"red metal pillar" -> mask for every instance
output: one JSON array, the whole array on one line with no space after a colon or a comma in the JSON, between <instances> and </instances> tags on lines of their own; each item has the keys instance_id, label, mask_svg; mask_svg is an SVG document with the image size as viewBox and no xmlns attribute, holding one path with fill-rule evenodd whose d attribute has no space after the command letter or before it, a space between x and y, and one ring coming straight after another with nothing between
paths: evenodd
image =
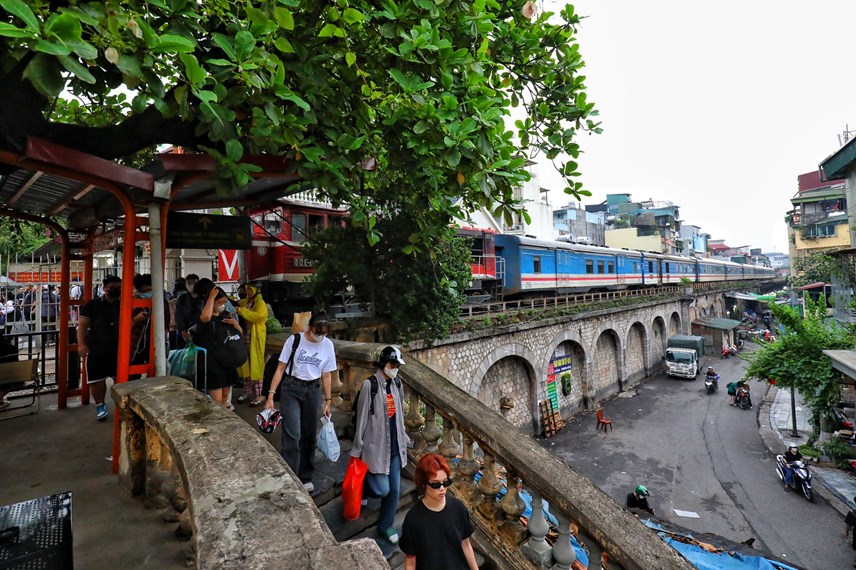
<instances>
[{"instance_id":1,"label":"red metal pillar","mask_svg":"<svg viewBox=\"0 0 856 570\"><path fill-rule=\"evenodd\" d=\"M67 401L68 385L68 362L70 354L68 329L69 325L69 300L71 276L70 271L70 247L68 234L64 232L60 234L61 240L61 273L59 329L58 340L56 349L58 358L56 375L57 373L58 395L57 404L59 409L65 409Z\"/></svg>"}]
</instances>

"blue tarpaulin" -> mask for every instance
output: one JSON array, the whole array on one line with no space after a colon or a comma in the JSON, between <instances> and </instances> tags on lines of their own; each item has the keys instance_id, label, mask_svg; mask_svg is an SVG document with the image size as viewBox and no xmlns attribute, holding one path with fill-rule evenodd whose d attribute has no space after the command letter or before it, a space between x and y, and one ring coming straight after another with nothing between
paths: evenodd
<instances>
[{"instance_id":1,"label":"blue tarpaulin","mask_svg":"<svg viewBox=\"0 0 856 570\"><path fill-rule=\"evenodd\" d=\"M677 533L664 530L662 526L650 520L642 520L644 524L657 531L659 536L682 555L696 568L700 570L797 570L791 566L759 556L750 555L734 551L723 550L716 552L710 552L697 545L676 540L673 536L678 535L692 539L692 535L688 533Z\"/></svg>"}]
</instances>

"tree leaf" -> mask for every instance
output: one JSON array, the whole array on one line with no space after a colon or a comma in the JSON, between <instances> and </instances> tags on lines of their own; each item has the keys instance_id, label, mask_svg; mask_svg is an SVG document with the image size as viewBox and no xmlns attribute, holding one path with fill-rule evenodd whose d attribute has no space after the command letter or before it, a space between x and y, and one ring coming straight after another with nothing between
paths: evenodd
<instances>
[{"instance_id":1,"label":"tree leaf","mask_svg":"<svg viewBox=\"0 0 856 570\"><path fill-rule=\"evenodd\" d=\"M278 37L274 43L275 47L282 53L295 53L292 45L286 38L282 37Z\"/></svg>"},{"instance_id":2,"label":"tree leaf","mask_svg":"<svg viewBox=\"0 0 856 570\"><path fill-rule=\"evenodd\" d=\"M343 11L342 17L347 24L352 25L356 23L362 22L364 19L364 15L359 11L353 8L348 7Z\"/></svg>"},{"instance_id":3,"label":"tree leaf","mask_svg":"<svg viewBox=\"0 0 856 570\"><path fill-rule=\"evenodd\" d=\"M28 28L36 32L40 30L39 22L35 15L26 3L21 0L0 0L0 6L7 12L19 18L26 24Z\"/></svg>"},{"instance_id":4,"label":"tree leaf","mask_svg":"<svg viewBox=\"0 0 856 570\"><path fill-rule=\"evenodd\" d=\"M79 62L76 58L69 56L58 56L58 60L66 70L70 72L83 81L90 84L95 84L96 80L89 70Z\"/></svg>"},{"instance_id":5,"label":"tree leaf","mask_svg":"<svg viewBox=\"0 0 856 570\"><path fill-rule=\"evenodd\" d=\"M20 38L32 38L36 36L35 32L29 29L25 29L19 28L11 24L4 22L0 22L0 36Z\"/></svg>"},{"instance_id":6,"label":"tree leaf","mask_svg":"<svg viewBox=\"0 0 856 570\"><path fill-rule=\"evenodd\" d=\"M318 33L318 37L322 38L334 36L339 37L346 37L346 33L343 29L336 25L331 23L326 23Z\"/></svg>"},{"instance_id":7,"label":"tree leaf","mask_svg":"<svg viewBox=\"0 0 856 570\"><path fill-rule=\"evenodd\" d=\"M171 34L165 34L159 37L157 46L151 48L153 52L163 53L167 52L188 53L194 51L196 44L194 40L182 36Z\"/></svg>"},{"instance_id":8,"label":"tree leaf","mask_svg":"<svg viewBox=\"0 0 856 570\"><path fill-rule=\"evenodd\" d=\"M47 97L51 98L55 97L61 92L65 85L61 70L56 59L44 54L37 54L24 69L23 78L29 80L34 87L41 93Z\"/></svg>"},{"instance_id":9,"label":"tree leaf","mask_svg":"<svg viewBox=\"0 0 856 570\"><path fill-rule=\"evenodd\" d=\"M59 44L42 39L38 39L33 45L33 50L40 52L53 55L66 55L70 54L72 50L69 46Z\"/></svg>"},{"instance_id":10,"label":"tree leaf","mask_svg":"<svg viewBox=\"0 0 856 570\"><path fill-rule=\"evenodd\" d=\"M72 13L64 13L51 15L45 24L44 29L45 36L50 39L56 39L61 42L66 43L80 40L82 35L82 27L78 18L71 14Z\"/></svg>"},{"instance_id":11,"label":"tree leaf","mask_svg":"<svg viewBox=\"0 0 856 570\"><path fill-rule=\"evenodd\" d=\"M185 75L189 83L193 85L197 85L203 82L206 76L206 72L204 70L199 64L195 56L187 53L179 53L179 57L185 68Z\"/></svg>"},{"instance_id":12,"label":"tree leaf","mask_svg":"<svg viewBox=\"0 0 856 570\"><path fill-rule=\"evenodd\" d=\"M231 139L226 142L226 156L231 160L236 162L242 158L244 152L243 147L239 141L235 139Z\"/></svg>"},{"instance_id":13,"label":"tree leaf","mask_svg":"<svg viewBox=\"0 0 856 570\"><path fill-rule=\"evenodd\" d=\"M235 40L234 44L235 48L235 54L237 62L242 62L246 60L252 52L255 46L256 41L253 35L249 31L241 30L235 36Z\"/></svg>"},{"instance_id":14,"label":"tree leaf","mask_svg":"<svg viewBox=\"0 0 856 570\"><path fill-rule=\"evenodd\" d=\"M356 54L350 51L348 51L345 55L346 62L349 67L352 67L356 61Z\"/></svg>"},{"instance_id":15,"label":"tree leaf","mask_svg":"<svg viewBox=\"0 0 856 570\"><path fill-rule=\"evenodd\" d=\"M294 21L292 13L288 10L284 8L279 7L275 7L273 13L275 21L284 29L289 31L294 29Z\"/></svg>"}]
</instances>

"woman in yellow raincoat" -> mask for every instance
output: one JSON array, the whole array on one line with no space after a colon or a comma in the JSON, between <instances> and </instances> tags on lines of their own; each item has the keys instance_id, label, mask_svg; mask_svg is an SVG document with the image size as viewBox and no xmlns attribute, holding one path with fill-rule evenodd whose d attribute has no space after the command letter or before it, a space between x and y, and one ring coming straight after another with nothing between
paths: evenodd
<instances>
[{"instance_id":1,"label":"woman in yellow raincoat","mask_svg":"<svg viewBox=\"0 0 856 570\"><path fill-rule=\"evenodd\" d=\"M254 406L264 402L265 398L261 394L265 360L266 327L265 323L268 316L268 312L266 304L257 285L251 284L244 284L239 289L239 300L237 310L238 314L247 323L246 329L249 345L249 360L238 369L238 375L243 381L243 394L238 398L238 402L245 402L251 400L250 405ZM243 297L242 288L246 292Z\"/></svg>"}]
</instances>

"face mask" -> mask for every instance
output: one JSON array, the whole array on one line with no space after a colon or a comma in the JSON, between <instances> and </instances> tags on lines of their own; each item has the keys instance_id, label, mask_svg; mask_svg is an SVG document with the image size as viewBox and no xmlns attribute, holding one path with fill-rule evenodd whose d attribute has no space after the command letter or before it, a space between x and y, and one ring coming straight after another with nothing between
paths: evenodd
<instances>
[{"instance_id":1,"label":"face mask","mask_svg":"<svg viewBox=\"0 0 856 570\"><path fill-rule=\"evenodd\" d=\"M225 304L217 306L215 305L213 308L213 312L216 316L217 315L221 314L225 309Z\"/></svg>"},{"instance_id":2,"label":"face mask","mask_svg":"<svg viewBox=\"0 0 856 570\"><path fill-rule=\"evenodd\" d=\"M151 299L152 297L152 292L150 291L148 292L141 293L139 297L143 299Z\"/></svg>"},{"instance_id":3,"label":"face mask","mask_svg":"<svg viewBox=\"0 0 856 570\"><path fill-rule=\"evenodd\" d=\"M108 297L112 299L116 299L120 297L121 291L120 289L112 289L110 290L105 291L105 292Z\"/></svg>"},{"instance_id":4,"label":"face mask","mask_svg":"<svg viewBox=\"0 0 856 570\"><path fill-rule=\"evenodd\" d=\"M310 337L314 340L312 341L318 342L322 341L324 339L325 335L321 334L320 335L313 332L310 332Z\"/></svg>"},{"instance_id":5,"label":"face mask","mask_svg":"<svg viewBox=\"0 0 856 570\"><path fill-rule=\"evenodd\" d=\"M189 293L193 293L194 289L194 284L186 284L186 288Z\"/></svg>"},{"instance_id":6,"label":"face mask","mask_svg":"<svg viewBox=\"0 0 856 570\"><path fill-rule=\"evenodd\" d=\"M247 294L245 293L239 293L238 295L239 299L243 299L242 300L247 298Z\"/></svg>"},{"instance_id":7,"label":"face mask","mask_svg":"<svg viewBox=\"0 0 856 570\"><path fill-rule=\"evenodd\" d=\"M396 378L399 370L398 368L388 368L384 370L384 372L386 376L392 379Z\"/></svg>"}]
</instances>

